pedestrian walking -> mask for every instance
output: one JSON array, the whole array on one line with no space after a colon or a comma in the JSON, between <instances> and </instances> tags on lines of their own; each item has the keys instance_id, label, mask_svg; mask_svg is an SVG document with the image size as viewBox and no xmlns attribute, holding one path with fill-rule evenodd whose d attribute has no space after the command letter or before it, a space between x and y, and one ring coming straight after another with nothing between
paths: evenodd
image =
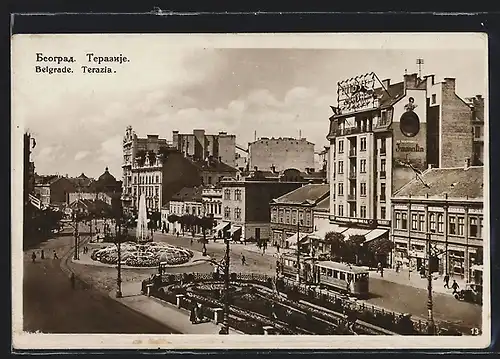
<instances>
[{"instance_id":1,"label":"pedestrian walking","mask_svg":"<svg viewBox=\"0 0 500 359\"><path fill-rule=\"evenodd\" d=\"M459 292L458 291L459 285L458 284L454 279L451 287L453 289L453 293L451 294L455 294Z\"/></svg>"},{"instance_id":2,"label":"pedestrian walking","mask_svg":"<svg viewBox=\"0 0 500 359\"><path fill-rule=\"evenodd\" d=\"M278 244L276 246L278 254L280 251L280 245Z\"/></svg>"},{"instance_id":3,"label":"pedestrian walking","mask_svg":"<svg viewBox=\"0 0 500 359\"><path fill-rule=\"evenodd\" d=\"M36 254L37 253L33 252L31 258L32 258L32 262L35 263L36 258Z\"/></svg>"},{"instance_id":4,"label":"pedestrian walking","mask_svg":"<svg viewBox=\"0 0 500 359\"><path fill-rule=\"evenodd\" d=\"M383 279L384 270L385 269L381 266L380 270L380 274Z\"/></svg>"},{"instance_id":5,"label":"pedestrian walking","mask_svg":"<svg viewBox=\"0 0 500 359\"><path fill-rule=\"evenodd\" d=\"M193 301L192 304L190 315L190 320L192 324L196 324L197 322L198 312L197 314L198 308L198 306L196 301Z\"/></svg>"},{"instance_id":6,"label":"pedestrian walking","mask_svg":"<svg viewBox=\"0 0 500 359\"><path fill-rule=\"evenodd\" d=\"M58 259L58 258L56 250L53 250L53 257L54 259Z\"/></svg>"},{"instance_id":7,"label":"pedestrian walking","mask_svg":"<svg viewBox=\"0 0 500 359\"><path fill-rule=\"evenodd\" d=\"M200 321L202 324L204 320L203 307L201 303L199 303L198 306L198 310L197 317L199 323Z\"/></svg>"},{"instance_id":8,"label":"pedestrian walking","mask_svg":"<svg viewBox=\"0 0 500 359\"><path fill-rule=\"evenodd\" d=\"M76 280L75 275L74 273L71 273L70 280L72 289L75 289Z\"/></svg>"},{"instance_id":9,"label":"pedestrian walking","mask_svg":"<svg viewBox=\"0 0 500 359\"><path fill-rule=\"evenodd\" d=\"M42 248L41 253L41 259L45 259L44 251Z\"/></svg>"},{"instance_id":10,"label":"pedestrian walking","mask_svg":"<svg viewBox=\"0 0 500 359\"><path fill-rule=\"evenodd\" d=\"M242 255L241 259L242 265L245 265L246 263L246 259L244 255Z\"/></svg>"},{"instance_id":11,"label":"pedestrian walking","mask_svg":"<svg viewBox=\"0 0 500 359\"><path fill-rule=\"evenodd\" d=\"M399 261L398 263L397 261L395 268L396 273L399 273L400 265Z\"/></svg>"},{"instance_id":12,"label":"pedestrian walking","mask_svg":"<svg viewBox=\"0 0 500 359\"><path fill-rule=\"evenodd\" d=\"M382 265L380 262L378 262L377 267L377 273L381 271Z\"/></svg>"},{"instance_id":13,"label":"pedestrian walking","mask_svg":"<svg viewBox=\"0 0 500 359\"><path fill-rule=\"evenodd\" d=\"M450 279L449 274L445 274L444 279L444 288L450 289L448 288L450 288L449 285L449 281Z\"/></svg>"}]
</instances>

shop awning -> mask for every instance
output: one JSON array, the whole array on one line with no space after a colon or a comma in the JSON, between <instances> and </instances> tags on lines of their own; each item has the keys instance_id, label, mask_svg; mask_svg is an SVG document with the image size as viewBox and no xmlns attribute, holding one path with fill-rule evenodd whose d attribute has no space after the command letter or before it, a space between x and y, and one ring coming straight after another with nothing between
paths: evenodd
<instances>
[{"instance_id":1,"label":"shop awning","mask_svg":"<svg viewBox=\"0 0 500 359\"><path fill-rule=\"evenodd\" d=\"M287 241L289 245L296 244L297 242L297 234L294 234L286 239L286 243ZM299 242L302 242L309 234L307 233L299 233Z\"/></svg>"},{"instance_id":2,"label":"shop awning","mask_svg":"<svg viewBox=\"0 0 500 359\"><path fill-rule=\"evenodd\" d=\"M324 240L327 233L331 232L335 232L340 233L346 228L342 229L339 225L335 224L328 224L321 227L316 231L309 235L309 239L310 238L321 240Z\"/></svg>"},{"instance_id":3,"label":"shop awning","mask_svg":"<svg viewBox=\"0 0 500 359\"><path fill-rule=\"evenodd\" d=\"M366 243L381 237L388 233L388 230L384 229L375 229L365 235L366 241L363 243Z\"/></svg>"},{"instance_id":4,"label":"shop awning","mask_svg":"<svg viewBox=\"0 0 500 359\"><path fill-rule=\"evenodd\" d=\"M365 236L370 232L370 230L358 228L350 228L342 227L340 228L344 228L344 231L341 233L345 236L345 240L348 240L350 236L356 235L360 235Z\"/></svg>"},{"instance_id":5,"label":"shop awning","mask_svg":"<svg viewBox=\"0 0 500 359\"><path fill-rule=\"evenodd\" d=\"M230 233L232 235L236 233L237 232L243 228L240 226L231 226Z\"/></svg>"},{"instance_id":6,"label":"shop awning","mask_svg":"<svg viewBox=\"0 0 500 359\"><path fill-rule=\"evenodd\" d=\"M230 227L230 223L228 222L223 222L219 223L214 229L216 232L226 229L229 225Z\"/></svg>"}]
</instances>

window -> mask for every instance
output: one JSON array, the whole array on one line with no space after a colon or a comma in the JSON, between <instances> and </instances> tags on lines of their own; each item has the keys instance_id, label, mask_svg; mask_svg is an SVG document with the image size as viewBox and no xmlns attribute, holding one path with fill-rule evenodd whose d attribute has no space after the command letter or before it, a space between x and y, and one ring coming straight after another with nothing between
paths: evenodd
<instances>
[{"instance_id":1,"label":"window","mask_svg":"<svg viewBox=\"0 0 500 359\"><path fill-rule=\"evenodd\" d=\"M360 173L366 173L366 159L361 159L360 162Z\"/></svg>"},{"instance_id":2,"label":"window","mask_svg":"<svg viewBox=\"0 0 500 359\"><path fill-rule=\"evenodd\" d=\"M299 223L300 223L302 224L304 220L304 213L301 209L301 211L299 211Z\"/></svg>"},{"instance_id":3,"label":"window","mask_svg":"<svg viewBox=\"0 0 500 359\"><path fill-rule=\"evenodd\" d=\"M291 215L290 210L286 210L285 215L285 222L286 224L290 224L291 220Z\"/></svg>"},{"instance_id":4,"label":"window","mask_svg":"<svg viewBox=\"0 0 500 359\"><path fill-rule=\"evenodd\" d=\"M297 210L293 210L292 213L292 224L295 224L293 225L297 224Z\"/></svg>"},{"instance_id":5,"label":"window","mask_svg":"<svg viewBox=\"0 0 500 359\"><path fill-rule=\"evenodd\" d=\"M470 217L470 224L469 228L470 236L473 237L479 238L481 236L477 235L479 234L478 229L478 221L476 217Z\"/></svg>"},{"instance_id":6,"label":"window","mask_svg":"<svg viewBox=\"0 0 500 359\"><path fill-rule=\"evenodd\" d=\"M418 217L416 213L413 213L412 216L412 224L411 229L413 230L417 230L418 228Z\"/></svg>"},{"instance_id":7,"label":"window","mask_svg":"<svg viewBox=\"0 0 500 359\"><path fill-rule=\"evenodd\" d=\"M360 205L360 212L361 218L366 218L366 206L362 205L361 207Z\"/></svg>"},{"instance_id":8,"label":"window","mask_svg":"<svg viewBox=\"0 0 500 359\"><path fill-rule=\"evenodd\" d=\"M306 212L306 226L309 226L307 227L311 226L311 214L308 210L308 212Z\"/></svg>"},{"instance_id":9,"label":"window","mask_svg":"<svg viewBox=\"0 0 500 359\"><path fill-rule=\"evenodd\" d=\"M366 151L366 138L364 137L360 139L360 151Z\"/></svg>"},{"instance_id":10,"label":"window","mask_svg":"<svg viewBox=\"0 0 500 359\"><path fill-rule=\"evenodd\" d=\"M224 209L224 218L229 219L230 219L231 215L231 210L230 208L226 206Z\"/></svg>"},{"instance_id":11,"label":"window","mask_svg":"<svg viewBox=\"0 0 500 359\"><path fill-rule=\"evenodd\" d=\"M432 232L436 232L436 214L434 213L429 213L429 223L430 231Z\"/></svg>"},{"instance_id":12,"label":"window","mask_svg":"<svg viewBox=\"0 0 500 359\"><path fill-rule=\"evenodd\" d=\"M343 196L343 183L339 183L338 186L338 194L339 196Z\"/></svg>"},{"instance_id":13,"label":"window","mask_svg":"<svg viewBox=\"0 0 500 359\"><path fill-rule=\"evenodd\" d=\"M241 220L241 209L239 208L235 208L235 219L237 220Z\"/></svg>"},{"instance_id":14,"label":"window","mask_svg":"<svg viewBox=\"0 0 500 359\"><path fill-rule=\"evenodd\" d=\"M481 127L479 126L474 126L474 138L478 139L481 138Z\"/></svg>"},{"instance_id":15,"label":"window","mask_svg":"<svg viewBox=\"0 0 500 359\"><path fill-rule=\"evenodd\" d=\"M381 172L385 172L386 170L386 161L385 159L381 159L380 166L380 168Z\"/></svg>"},{"instance_id":16,"label":"window","mask_svg":"<svg viewBox=\"0 0 500 359\"><path fill-rule=\"evenodd\" d=\"M431 102L432 104L436 104L436 94L432 94L431 98Z\"/></svg>"},{"instance_id":17,"label":"window","mask_svg":"<svg viewBox=\"0 0 500 359\"><path fill-rule=\"evenodd\" d=\"M156 175L156 183L160 183L159 175Z\"/></svg>"},{"instance_id":18,"label":"window","mask_svg":"<svg viewBox=\"0 0 500 359\"><path fill-rule=\"evenodd\" d=\"M382 183L381 186L380 200L383 201L387 200L386 199L386 184Z\"/></svg>"},{"instance_id":19,"label":"window","mask_svg":"<svg viewBox=\"0 0 500 359\"><path fill-rule=\"evenodd\" d=\"M209 185L212 184L212 178L213 177L209 176L207 178L208 181L207 182Z\"/></svg>"},{"instance_id":20,"label":"window","mask_svg":"<svg viewBox=\"0 0 500 359\"><path fill-rule=\"evenodd\" d=\"M343 174L344 169L343 166L343 161L339 161L338 164L338 172L339 174Z\"/></svg>"},{"instance_id":21,"label":"window","mask_svg":"<svg viewBox=\"0 0 500 359\"><path fill-rule=\"evenodd\" d=\"M457 234L456 221L456 216L450 215L449 218L449 234Z\"/></svg>"},{"instance_id":22,"label":"window","mask_svg":"<svg viewBox=\"0 0 500 359\"><path fill-rule=\"evenodd\" d=\"M483 229L483 218L481 217L479 217L479 236L477 237L482 237Z\"/></svg>"},{"instance_id":23,"label":"window","mask_svg":"<svg viewBox=\"0 0 500 359\"><path fill-rule=\"evenodd\" d=\"M426 231L425 230L425 215L421 213L418 215L418 219L419 223L418 224L419 228L418 230L422 232Z\"/></svg>"},{"instance_id":24,"label":"window","mask_svg":"<svg viewBox=\"0 0 500 359\"><path fill-rule=\"evenodd\" d=\"M380 152L381 154L385 154L386 152L386 140L384 137L382 140L381 138L381 143Z\"/></svg>"},{"instance_id":25,"label":"window","mask_svg":"<svg viewBox=\"0 0 500 359\"><path fill-rule=\"evenodd\" d=\"M241 201L242 197L242 195L241 197L242 193L241 189L236 189L235 192L235 200Z\"/></svg>"},{"instance_id":26,"label":"window","mask_svg":"<svg viewBox=\"0 0 500 359\"><path fill-rule=\"evenodd\" d=\"M344 151L344 142L343 140L339 140L338 145L338 151L339 153L343 153Z\"/></svg>"},{"instance_id":27,"label":"window","mask_svg":"<svg viewBox=\"0 0 500 359\"><path fill-rule=\"evenodd\" d=\"M401 228L401 214L400 212L396 212L395 215L395 228Z\"/></svg>"},{"instance_id":28,"label":"window","mask_svg":"<svg viewBox=\"0 0 500 359\"><path fill-rule=\"evenodd\" d=\"M407 229L408 227L407 213L404 213L403 211L402 216L402 224L401 228L403 229Z\"/></svg>"},{"instance_id":29,"label":"window","mask_svg":"<svg viewBox=\"0 0 500 359\"><path fill-rule=\"evenodd\" d=\"M437 229L438 233L443 233L443 227L444 223L443 214L439 213L437 216L438 227Z\"/></svg>"},{"instance_id":30,"label":"window","mask_svg":"<svg viewBox=\"0 0 500 359\"><path fill-rule=\"evenodd\" d=\"M343 205L339 205L338 208L338 214L339 216L343 216L344 214Z\"/></svg>"},{"instance_id":31,"label":"window","mask_svg":"<svg viewBox=\"0 0 500 359\"><path fill-rule=\"evenodd\" d=\"M366 196L366 183L362 182L364 183L360 183L360 196Z\"/></svg>"},{"instance_id":32,"label":"window","mask_svg":"<svg viewBox=\"0 0 500 359\"><path fill-rule=\"evenodd\" d=\"M224 192L224 199L226 200L230 200L231 198L231 190L229 189L225 189Z\"/></svg>"},{"instance_id":33,"label":"window","mask_svg":"<svg viewBox=\"0 0 500 359\"><path fill-rule=\"evenodd\" d=\"M137 184L137 178L135 175L133 178L133 183L136 184Z\"/></svg>"},{"instance_id":34,"label":"window","mask_svg":"<svg viewBox=\"0 0 500 359\"><path fill-rule=\"evenodd\" d=\"M276 224L277 220L277 209L275 208L273 208L271 214L272 212L271 217L271 222L275 222Z\"/></svg>"},{"instance_id":35,"label":"window","mask_svg":"<svg viewBox=\"0 0 500 359\"><path fill-rule=\"evenodd\" d=\"M279 223L283 223L284 221L284 211L283 209L279 209Z\"/></svg>"},{"instance_id":36,"label":"window","mask_svg":"<svg viewBox=\"0 0 500 359\"><path fill-rule=\"evenodd\" d=\"M380 125L385 125L387 123L387 119L388 115L387 111L382 111L381 116Z\"/></svg>"},{"instance_id":37,"label":"window","mask_svg":"<svg viewBox=\"0 0 500 359\"><path fill-rule=\"evenodd\" d=\"M380 215L381 219L385 219L386 217L386 207L381 207L380 210L381 210Z\"/></svg>"},{"instance_id":38,"label":"window","mask_svg":"<svg viewBox=\"0 0 500 359\"><path fill-rule=\"evenodd\" d=\"M464 217L458 217L458 234L460 235L464 235Z\"/></svg>"},{"instance_id":39,"label":"window","mask_svg":"<svg viewBox=\"0 0 500 359\"><path fill-rule=\"evenodd\" d=\"M159 186L155 186L155 196L158 196L159 194Z\"/></svg>"}]
</instances>

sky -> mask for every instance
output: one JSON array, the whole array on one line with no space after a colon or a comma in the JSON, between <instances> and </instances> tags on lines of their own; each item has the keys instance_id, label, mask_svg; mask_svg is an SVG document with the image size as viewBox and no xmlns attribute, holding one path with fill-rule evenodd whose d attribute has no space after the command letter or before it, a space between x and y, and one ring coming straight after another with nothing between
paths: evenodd
<instances>
[{"instance_id":1,"label":"sky","mask_svg":"<svg viewBox=\"0 0 500 359\"><path fill-rule=\"evenodd\" d=\"M404 37L396 41L388 36L369 41L346 37L300 39L288 42L278 37L254 38L217 37L213 38L133 35L122 36L98 35L31 35L14 37L13 46L13 121L31 133L36 140L33 156L37 174L84 174L97 178L107 166L116 178L121 178L122 141L126 126L130 124L140 137L153 133L171 141L173 129L188 134L201 127L208 133L228 132L236 135L236 143L245 146L256 137L296 137L300 134L314 143L318 152L327 144L326 136L329 128L330 106L336 104L337 81L374 71L380 80L390 78L392 83L402 81L403 73L417 73L416 58L424 58L422 74L435 74L437 82L446 77L456 77L456 93L463 98L480 94L487 97L484 39L476 37L461 39ZM107 64L117 73L107 74L83 74L81 65L89 65L86 55L89 51L98 56L126 56L131 61L123 64ZM71 74L55 74L35 73L35 66L56 65L36 61L39 51L46 56L74 56L76 62L67 64L75 71Z\"/></svg>"}]
</instances>

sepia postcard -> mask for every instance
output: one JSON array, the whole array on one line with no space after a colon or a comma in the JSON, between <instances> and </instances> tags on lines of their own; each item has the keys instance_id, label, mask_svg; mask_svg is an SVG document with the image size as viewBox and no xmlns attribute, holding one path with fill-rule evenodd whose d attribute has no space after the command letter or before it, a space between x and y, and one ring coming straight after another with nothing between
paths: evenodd
<instances>
[{"instance_id":1,"label":"sepia postcard","mask_svg":"<svg viewBox=\"0 0 500 359\"><path fill-rule=\"evenodd\" d=\"M12 40L12 341L14 349L412 349L422 348L453 349L489 347L491 338L489 164L487 35L479 33L336 33L289 34L109 34L13 35Z\"/></svg>"}]
</instances>

